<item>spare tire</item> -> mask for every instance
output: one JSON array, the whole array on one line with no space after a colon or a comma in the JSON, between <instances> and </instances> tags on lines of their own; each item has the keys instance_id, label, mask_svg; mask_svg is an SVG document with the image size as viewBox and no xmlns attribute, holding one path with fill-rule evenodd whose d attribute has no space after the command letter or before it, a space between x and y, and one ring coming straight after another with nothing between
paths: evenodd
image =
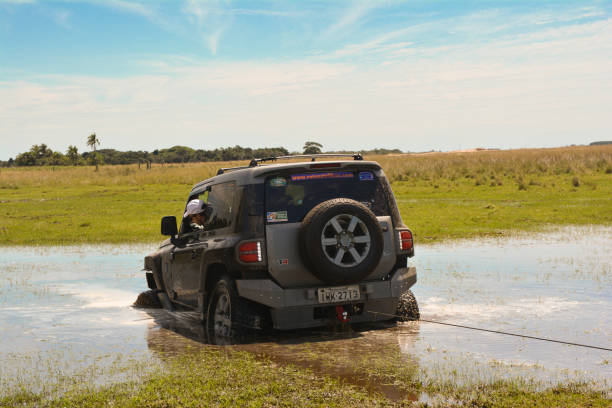
<instances>
[{"instance_id":1,"label":"spare tire","mask_svg":"<svg viewBox=\"0 0 612 408\"><path fill-rule=\"evenodd\" d=\"M381 228L373 212L366 206L352 199L339 198L323 202L311 209L302 222L300 234L300 244L303 261L316 277L329 284L348 284L358 282L371 273L380 261L384 243Z\"/></svg>"}]
</instances>

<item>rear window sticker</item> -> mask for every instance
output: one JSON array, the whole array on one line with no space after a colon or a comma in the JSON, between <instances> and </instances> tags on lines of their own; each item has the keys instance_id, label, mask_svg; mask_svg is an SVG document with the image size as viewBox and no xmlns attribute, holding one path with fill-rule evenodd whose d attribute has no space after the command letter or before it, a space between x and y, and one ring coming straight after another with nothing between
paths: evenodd
<instances>
[{"instance_id":1,"label":"rear window sticker","mask_svg":"<svg viewBox=\"0 0 612 408\"><path fill-rule=\"evenodd\" d=\"M360 172L359 175L359 179L360 181L369 180L374 180L374 175L371 173L373 172Z\"/></svg>"},{"instance_id":2,"label":"rear window sticker","mask_svg":"<svg viewBox=\"0 0 612 408\"><path fill-rule=\"evenodd\" d=\"M326 172L324 173L317 173L299 174L295 174L291 176L291 181L303 181L324 179L341 178L353 178L353 172Z\"/></svg>"},{"instance_id":3,"label":"rear window sticker","mask_svg":"<svg viewBox=\"0 0 612 408\"><path fill-rule=\"evenodd\" d=\"M283 187L287 185L287 180L283 177L277 177L270 179L269 183L271 187Z\"/></svg>"},{"instance_id":4,"label":"rear window sticker","mask_svg":"<svg viewBox=\"0 0 612 408\"><path fill-rule=\"evenodd\" d=\"M287 222L288 220L288 216L287 211L276 211L272 212L267 212L267 223L283 222Z\"/></svg>"}]
</instances>

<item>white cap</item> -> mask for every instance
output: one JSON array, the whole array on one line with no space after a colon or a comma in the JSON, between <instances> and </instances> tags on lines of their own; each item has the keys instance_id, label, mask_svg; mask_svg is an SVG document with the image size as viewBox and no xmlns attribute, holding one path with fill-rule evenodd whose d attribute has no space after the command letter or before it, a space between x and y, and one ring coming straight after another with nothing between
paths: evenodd
<instances>
[{"instance_id":1,"label":"white cap","mask_svg":"<svg viewBox=\"0 0 612 408\"><path fill-rule=\"evenodd\" d=\"M194 200L189 201L186 207L186 210L184 214L184 218L185 218L190 215L199 214L205 211L206 207L206 205L202 200L196 199L192 199Z\"/></svg>"}]
</instances>

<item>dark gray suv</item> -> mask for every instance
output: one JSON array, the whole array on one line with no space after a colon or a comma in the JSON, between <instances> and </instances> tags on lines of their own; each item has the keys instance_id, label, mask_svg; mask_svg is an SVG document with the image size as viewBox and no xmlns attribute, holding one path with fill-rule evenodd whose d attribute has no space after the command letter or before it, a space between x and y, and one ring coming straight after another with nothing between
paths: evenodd
<instances>
[{"instance_id":1,"label":"dark gray suv","mask_svg":"<svg viewBox=\"0 0 612 408\"><path fill-rule=\"evenodd\" d=\"M332 322L367 322L394 319L399 308L411 312L411 318L418 318L418 308L409 288L416 283L416 269L407 265L407 259L414 255L412 232L403 224L389 184L379 163L362 160L361 155L350 155L353 160L315 161L329 155L314 155L304 162L293 162L279 164L264 164L284 158L253 159L248 166L220 170L216 176L195 184L186 201L198 198L213 210L203 231L187 231L183 222L178 231L176 217L163 217L162 234L170 237L155 252L145 257L145 271L150 292L168 309L178 308L198 311L206 325L215 335L232 337L246 328L274 327L278 330L322 326Z\"/></svg>"}]
</instances>

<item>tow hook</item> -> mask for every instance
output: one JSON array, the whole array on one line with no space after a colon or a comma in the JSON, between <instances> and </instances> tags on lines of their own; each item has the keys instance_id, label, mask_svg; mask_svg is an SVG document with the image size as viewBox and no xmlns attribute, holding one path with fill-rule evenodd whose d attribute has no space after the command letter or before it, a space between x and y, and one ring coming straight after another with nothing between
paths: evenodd
<instances>
[{"instance_id":1,"label":"tow hook","mask_svg":"<svg viewBox=\"0 0 612 408\"><path fill-rule=\"evenodd\" d=\"M336 313L337 317L340 322L345 323L349 321L348 312L344 310L344 307L342 306L336 306Z\"/></svg>"}]
</instances>

